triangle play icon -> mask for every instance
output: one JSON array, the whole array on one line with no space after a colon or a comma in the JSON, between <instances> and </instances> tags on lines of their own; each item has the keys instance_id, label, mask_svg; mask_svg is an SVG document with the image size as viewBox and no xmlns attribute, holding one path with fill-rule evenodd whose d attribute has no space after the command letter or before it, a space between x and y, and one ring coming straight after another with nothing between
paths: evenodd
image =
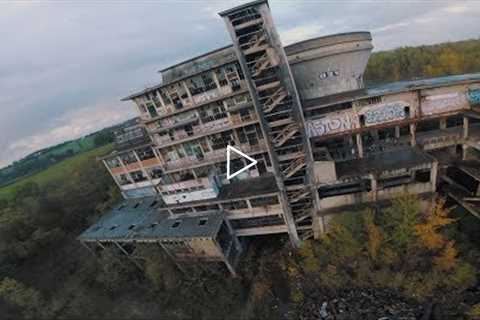
<instances>
[{"instance_id":1,"label":"triangle play icon","mask_svg":"<svg viewBox=\"0 0 480 320\"><path fill-rule=\"evenodd\" d=\"M251 167L256 165L258 161L254 159L235 148L229 145L227 145L227 179L230 179L243 172ZM251 162L246 166L232 174L231 173L231 153L232 151L243 157L249 161Z\"/></svg>"}]
</instances>

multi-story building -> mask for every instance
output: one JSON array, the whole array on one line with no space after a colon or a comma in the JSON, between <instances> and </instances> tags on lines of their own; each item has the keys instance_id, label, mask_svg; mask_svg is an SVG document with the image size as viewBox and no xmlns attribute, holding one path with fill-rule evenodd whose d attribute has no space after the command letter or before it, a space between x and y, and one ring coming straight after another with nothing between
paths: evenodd
<instances>
[{"instance_id":1,"label":"multi-story building","mask_svg":"<svg viewBox=\"0 0 480 320\"><path fill-rule=\"evenodd\" d=\"M354 32L317 38L283 47L273 23L267 1L259 0L220 13L234 44L161 70L162 82L125 98L134 102L140 116L140 124L118 135L116 151L102 159L127 200L79 237L85 243L113 243L127 253L124 245L143 241L158 242L175 257L202 257L207 260L224 261L231 271L241 251L241 237L282 233L288 234L294 246L304 239L319 235L327 229L328 218L336 213L374 203L381 204L402 192L415 193L429 200L442 182L448 195L478 215L475 199L480 195L478 161L480 146L480 74L475 74L388 84L380 87L364 88L363 75L373 46L369 32ZM258 161L257 165L230 180L226 176L226 145L235 147ZM245 159L238 157L230 162L234 171L247 164ZM454 180L459 174L466 175L467 186ZM198 245L198 237L206 239L205 246ZM214 226L207 229L210 219Z\"/></svg>"}]
</instances>

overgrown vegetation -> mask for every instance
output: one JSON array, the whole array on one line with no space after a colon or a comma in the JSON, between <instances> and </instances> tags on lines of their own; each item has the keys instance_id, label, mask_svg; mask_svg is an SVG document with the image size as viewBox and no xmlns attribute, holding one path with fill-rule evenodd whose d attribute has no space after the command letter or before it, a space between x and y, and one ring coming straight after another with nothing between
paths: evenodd
<instances>
[{"instance_id":1,"label":"overgrown vegetation","mask_svg":"<svg viewBox=\"0 0 480 320\"><path fill-rule=\"evenodd\" d=\"M381 83L419 78L425 78L459 74L480 72L480 40L470 40L424 46L412 47L404 47L393 50L373 53L369 61L365 75L366 82L370 84Z\"/></svg>"},{"instance_id":2,"label":"overgrown vegetation","mask_svg":"<svg viewBox=\"0 0 480 320\"><path fill-rule=\"evenodd\" d=\"M476 268L474 264L480 256L480 252L476 249L460 254L454 240L454 228L448 233L448 228L456 221L448 217L440 199L426 210L420 210L420 203L416 197L409 195L404 195L394 200L392 206L374 214L372 210L361 214L344 214L333 221L329 233L319 242L305 242L300 251L301 260L297 267L308 275L316 275L315 279L319 286L326 287L334 290L352 286L390 288L401 292L405 295L422 301L438 297L445 299L453 298L476 283Z\"/></svg>"}]
</instances>

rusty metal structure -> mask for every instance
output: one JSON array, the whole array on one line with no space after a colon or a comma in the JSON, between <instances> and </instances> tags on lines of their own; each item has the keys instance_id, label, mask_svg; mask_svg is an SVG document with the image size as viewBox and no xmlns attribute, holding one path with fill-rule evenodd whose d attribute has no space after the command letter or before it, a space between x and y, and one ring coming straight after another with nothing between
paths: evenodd
<instances>
[{"instance_id":1,"label":"rusty metal structure","mask_svg":"<svg viewBox=\"0 0 480 320\"><path fill-rule=\"evenodd\" d=\"M199 260L223 262L232 273L242 251L244 237L286 233L295 247L304 239L316 237L328 230L328 219L337 213L372 205L382 205L403 192L414 193L429 201L439 190L475 215L480 216L480 74L473 74L394 83L368 88L364 86L363 76L372 48L370 32L355 32L315 38L283 47L276 31L267 0L258 0L220 13L232 40L232 44L161 70L162 82L125 98L134 102L140 116L140 123L118 133L115 151L101 159L126 200L78 237L88 248L112 246L129 255L125 247L144 242L156 243L176 261ZM234 147L258 161L257 165L230 180L226 178L226 145ZM243 168L246 159L237 157L230 162L233 168Z\"/></svg>"}]
</instances>

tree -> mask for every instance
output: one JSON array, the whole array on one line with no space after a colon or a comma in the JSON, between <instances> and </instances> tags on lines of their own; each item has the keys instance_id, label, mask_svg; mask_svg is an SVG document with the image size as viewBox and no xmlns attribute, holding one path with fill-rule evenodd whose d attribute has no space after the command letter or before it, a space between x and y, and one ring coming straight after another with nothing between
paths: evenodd
<instances>
[{"instance_id":1,"label":"tree","mask_svg":"<svg viewBox=\"0 0 480 320\"><path fill-rule=\"evenodd\" d=\"M373 210L367 210L363 217L364 227L366 231L367 235L367 249L370 257L373 261L377 261L378 254L383 240L383 236L380 228L375 224L374 219L374 214Z\"/></svg>"},{"instance_id":2,"label":"tree","mask_svg":"<svg viewBox=\"0 0 480 320\"><path fill-rule=\"evenodd\" d=\"M27 318L39 318L44 317L46 310L42 308L44 308L45 302L40 293L34 289L30 288L14 279L8 278L4 278L0 283L0 297L9 303L21 309L23 314Z\"/></svg>"},{"instance_id":3,"label":"tree","mask_svg":"<svg viewBox=\"0 0 480 320\"><path fill-rule=\"evenodd\" d=\"M457 263L457 252L454 246L454 242L453 241L449 241L442 250L439 256L434 257L434 263L439 270L444 271L449 271L453 269L456 265Z\"/></svg>"},{"instance_id":4,"label":"tree","mask_svg":"<svg viewBox=\"0 0 480 320\"><path fill-rule=\"evenodd\" d=\"M415 241L416 235L415 227L419 222L421 215L421 210L420 203L414 195L408 194L404 194L394 199L392 205L384 211L383 220L383 224L386 230L385 234L390 235L388 241L396 248L402 251L404 251Z\"/></svg>"},{"instance_id":5,"label":"tree","mask_svg":"<svg viewBox=\"0 0 480 320\"><path fill-rule=\"evenodd\" d=\"M440 249L445 245L447 241L443 235L438 231L443 227L454 222L455 220L447 217L448 211L444 209L444 202L437 199L430 210L426 212L423 222L416 225L415 228L416 235L420 237L422 243L427 249L432 250Z\"/></svg>"}]
</instances>

